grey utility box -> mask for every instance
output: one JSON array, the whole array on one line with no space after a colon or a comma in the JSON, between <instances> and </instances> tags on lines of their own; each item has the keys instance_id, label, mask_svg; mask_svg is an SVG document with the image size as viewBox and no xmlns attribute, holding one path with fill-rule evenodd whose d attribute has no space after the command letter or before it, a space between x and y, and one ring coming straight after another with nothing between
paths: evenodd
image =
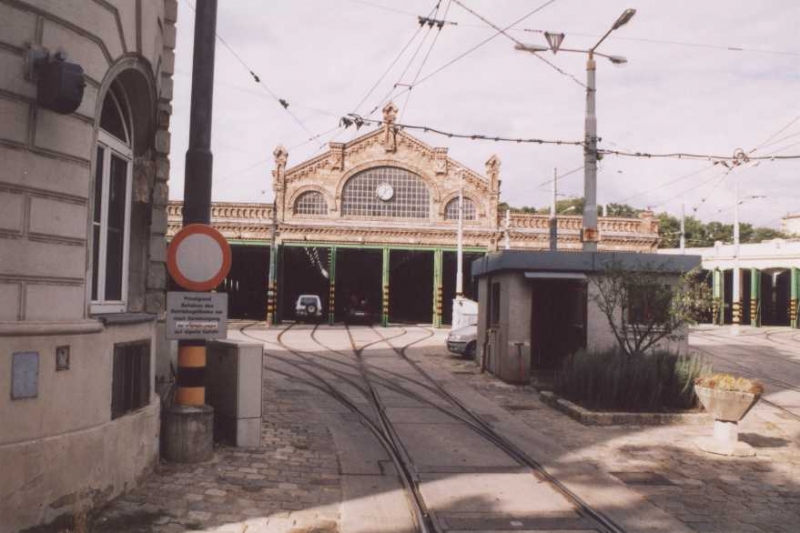
<instances>
[{"instance_id":1,"label":"grey utility box","mask_svg":"<svg viewBox=\"0 0 800 533\"><path fill-rule=\"evenodd\" d=\"M208 354L206 374L207 401L214 409L214 434L215 440L241 447L260 447L261 438L263 345L259 344L230 340L215 340L208 343Z\"/></svg>"}]
</instances>

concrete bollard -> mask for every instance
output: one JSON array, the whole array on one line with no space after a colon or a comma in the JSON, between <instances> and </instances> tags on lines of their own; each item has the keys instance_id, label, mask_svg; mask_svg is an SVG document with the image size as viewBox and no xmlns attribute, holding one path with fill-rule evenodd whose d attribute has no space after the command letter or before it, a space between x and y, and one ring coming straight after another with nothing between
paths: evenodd
<instances>
[{"instance_id":1,"label":"concrete bollard","mask_svg":"<svg viewBox=\"0 0 800 533\"><path fill-rule=\"evenodd\" d=\"M214 412L210 406L206 405L197 406L173 405L166 409L163 423L162 448L162 456L169 461L179 463L196 463L210 460L213 455L213 434Z\"/></svg>"}]
</instances>

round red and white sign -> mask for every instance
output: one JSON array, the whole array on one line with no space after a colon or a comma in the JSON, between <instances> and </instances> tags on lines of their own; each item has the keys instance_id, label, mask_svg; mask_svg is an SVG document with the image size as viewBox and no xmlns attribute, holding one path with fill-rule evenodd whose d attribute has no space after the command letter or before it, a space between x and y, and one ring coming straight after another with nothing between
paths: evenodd
<instances>
[{"instance_id":1,"label":"round red and white sign","mask_svg":"<svg viewBox=\"0 0 800 533\"><path fill-rule=\"evenodd\" d=\"M167 255L167 265L169 273L180 286L191 291L208 291L218 286L230 271L231 263L231 252L229 244L222 234L211 226L200 224L192 224L184 227L178 232L169 244Z\"/></svg>"}]
</instances>

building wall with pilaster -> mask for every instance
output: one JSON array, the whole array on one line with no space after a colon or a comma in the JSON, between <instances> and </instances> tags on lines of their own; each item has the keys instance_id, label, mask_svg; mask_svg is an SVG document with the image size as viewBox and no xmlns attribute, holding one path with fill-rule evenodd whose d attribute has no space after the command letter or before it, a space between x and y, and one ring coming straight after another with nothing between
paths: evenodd
<instances>
[{"instance_id":1,"label":"building wall with pilaster","mask_svg":"<svg viewBox=\"0 0 800 533\"><path fill-rule=\"evenodd\" d=\"M163 311L166 280L165 264L172 85L178 0L0 0L0 285L0 467L4 499L0 503L0 532L14 531L67 516L91 504L98 504L130 487L158 460L159 403L152 376L156 320ZM130 247L126 309L110 321L91 314L92 222L96 144L103 101L114 79L133 95L131 107L134 122ZM31 51L59 51L84 69L85 90L79 109L69 114L58 114L37 105L37 87L30 64ZM150 396L148 406L111 420L112 363L115 344L138 340L150 344ZM37 353L36 397L12 400L12 362L15 353ZM55 350L63 345L70 348L69 370L56 371Z\"/></svg>"}]
</instances>

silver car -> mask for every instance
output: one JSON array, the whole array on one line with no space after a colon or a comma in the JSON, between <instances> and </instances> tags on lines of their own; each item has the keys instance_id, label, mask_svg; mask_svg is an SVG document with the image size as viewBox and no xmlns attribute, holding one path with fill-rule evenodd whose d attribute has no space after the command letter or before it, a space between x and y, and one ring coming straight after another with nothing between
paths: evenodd
<instances>
[{"instance_id":1,"label":"silver car","mask_svg":"<svg viewBox=\"0 0 800 533\"><path fill-rule=\"evenodd\" d=\"M447 348L450 352L463 355L465 358L470 359L474 358L476 353L477 333L477 325L469 325L467 326L453 330L448 334L447 341Z\"/></svg>"}]
</instances>

